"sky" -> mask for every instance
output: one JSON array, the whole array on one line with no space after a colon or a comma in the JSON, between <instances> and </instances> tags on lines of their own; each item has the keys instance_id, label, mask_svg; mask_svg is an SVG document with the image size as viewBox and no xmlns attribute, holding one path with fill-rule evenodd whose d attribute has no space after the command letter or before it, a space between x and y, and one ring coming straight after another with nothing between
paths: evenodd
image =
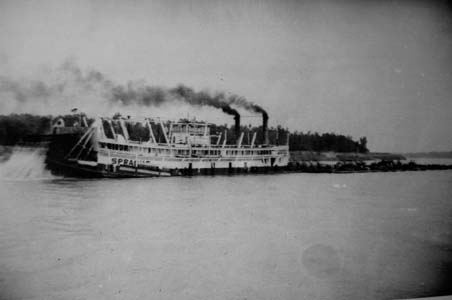
<instances>
[{"instance_id":1,"label":"sky","mask_svg":"<svg viewBox=\"0 0 452 300\"><path fill-rule=\"evenodd\" d=\"M113 82L126 84L130 81L171 88L181 83L195 89L236 94L265 108L270 115L269 126L280 124L292 131L333 132L352 136L355 140L366 135L370 150L385 152L452 151L452 126L452 10L446 1L249 1L203 1L199 0L177 1L109 1L99 0L63 1L10 1L0 0L0 110L0 114L15 112L46 113L68 112L75 105L81 110L102 115L111 113L115 108L102 106L102 95L88 95L76 88L54 99L44 99L46 94L20 102L11 92L11 85L20 86L28 82L42 81L47 83L62 80L62 66L70 64L84 72L95 70ZM231 117L211 108L163 105L157 108L127 107L127 114L178 117L197 115L209 122L233 124ZM260 118L245 118L250 113L243 113L242 123L259 124Z\"/></svg>"}]
</instances>

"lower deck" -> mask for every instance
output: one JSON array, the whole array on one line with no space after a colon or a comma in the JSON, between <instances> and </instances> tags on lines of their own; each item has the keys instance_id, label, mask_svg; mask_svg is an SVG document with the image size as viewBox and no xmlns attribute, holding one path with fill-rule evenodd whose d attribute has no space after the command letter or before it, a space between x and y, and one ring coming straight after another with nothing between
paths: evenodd
<instances>
[{"instance_id":1,"label":"lower deck","mask_svg":"<svg viewBox=\"0 0 452 300\"><path fill-rule=\"evenodd\" d=\"M243 169L277 167L287 166L289 159L289 155L280 154L276 151L269 151L269 153L274 152L274 154L250 156L233 156L181 157L176 155L170 156L152 156L145 153L132 153L124 151L113 151L104 149L100 149L97 155L97 163L108 166L137 167L163 169L175 170L190 169Z\"/></svg>"}]
</instances>

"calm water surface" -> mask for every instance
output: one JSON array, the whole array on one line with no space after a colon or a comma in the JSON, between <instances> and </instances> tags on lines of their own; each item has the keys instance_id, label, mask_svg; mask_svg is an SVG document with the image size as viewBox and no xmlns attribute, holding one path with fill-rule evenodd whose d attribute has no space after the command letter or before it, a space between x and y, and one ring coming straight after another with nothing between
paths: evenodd
<instances>
[{"instance_id":1,"label":"calm water surface","mask_svg":"<svg viewBox=\"0 0 452 300\"><path fill-rule=\"evenodd\" d=\"M448 171L354 174L299 174L255 176L135 179L117 180L17 179L4 173L0 185L0 299L389 299L451 293L452 239L452 172Z\"/></svg>"}]
</instances>

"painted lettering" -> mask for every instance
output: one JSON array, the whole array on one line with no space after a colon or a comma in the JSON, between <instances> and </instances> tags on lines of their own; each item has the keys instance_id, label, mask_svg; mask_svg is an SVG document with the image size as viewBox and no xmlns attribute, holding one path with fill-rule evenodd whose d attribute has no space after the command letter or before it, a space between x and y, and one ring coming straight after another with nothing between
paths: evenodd
<instances>
[{"instance_id":1,"label":"painted lettering","mask_svg":"<svg viewBox=\"0 0 452 300\"><path fill-rule=\"evenodd\" d=\"M131 159L127 159L112 157L111 159L111 163L114 164L120 165L135 166L137 165L137 161Z\"/></svg>"}]
</instances>

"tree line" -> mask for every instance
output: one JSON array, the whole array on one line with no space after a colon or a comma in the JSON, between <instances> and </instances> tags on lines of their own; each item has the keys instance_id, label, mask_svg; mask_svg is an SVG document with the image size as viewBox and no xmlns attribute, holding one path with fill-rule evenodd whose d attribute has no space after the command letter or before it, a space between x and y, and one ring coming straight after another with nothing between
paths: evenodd
<instances>
[{"instance_id":1,"label":"tree line","mask_svg":"<svg viewBox=\"0 0 452 300\"><path fill-rule=\"evenodd\" d=\"M351 152L364 153L368 153L369 151L367 147L367 137L362 137L356 142L352 137L333 133L326 133L320 134L316 132L312 133L308 131L307 133L299 132L298 131L292 132L279 125L278 126L268 128L268 134L270 143L276 145L286 145L288 141L290 151L305 151L324 152L329 151L346 153ZM256 133L255 144L264 144L264 139L262 126L253 127L251 126L241 126L240 132L244 133L242 144L251 144L253 134ZM230 126L224 125L214 125L210 128L212 133L222 133L222 136L226 132L228 143L233 143L239 138L235 134L235 130L234 126Z\"/></svg>"},{"instance_id":2,"label":"tree line","mask_svg":"<svg viewBox=\"0 0 452 300\"><path fill-rule=\"evenodd\" d=\"M365 153L369 152L367 145L367 137L361 137L358 141L354 141L352 137L333 133L326 133L320 134L316 132L314 133L309 132L305 133L301 132L295 132L290 134L290 139L289 146L291 150L308 151L314 151L321 152L319 151L348 152L352 152Z\"/></svg>"},{"instance_id":3,"label":"tree line","mask_svg":"<svg viewBox=\"0 0 452 300\"><path fill-rule=\"evenodd\" d=\"M358 141L354 141L352 137L333 133L325 133L321 134L308 132L306 133L295 131L293 133L279 125L268 129L268 136L271 144L282 145L286 145L288 141L290 151L314 151L355 152L364 153L368 152L366 137L361 137ZM0 115L0 145L14 145L19 143L29 136L44 135L51 133L51 126L52 120L61 117L64 119L66 126L72 126L79 121L79 115L75 114L54 117L49 115L44 116L28 114L12 114L8 115ZM210 126L211 134L218 136L212 138L212 144L216 142L221 133L221 144L226 136L227 144L232 144L236 143L239 137L236 133L234 126L222 125L216 125L214 124ZM255 145L263 144L265 139L263 133L262 126L249 126L241 126L240 130L243 134L242 145L250 145L256 132ZM90 124L93 120L89 118L88 123Z\"/></svg>"}]
</instances>

